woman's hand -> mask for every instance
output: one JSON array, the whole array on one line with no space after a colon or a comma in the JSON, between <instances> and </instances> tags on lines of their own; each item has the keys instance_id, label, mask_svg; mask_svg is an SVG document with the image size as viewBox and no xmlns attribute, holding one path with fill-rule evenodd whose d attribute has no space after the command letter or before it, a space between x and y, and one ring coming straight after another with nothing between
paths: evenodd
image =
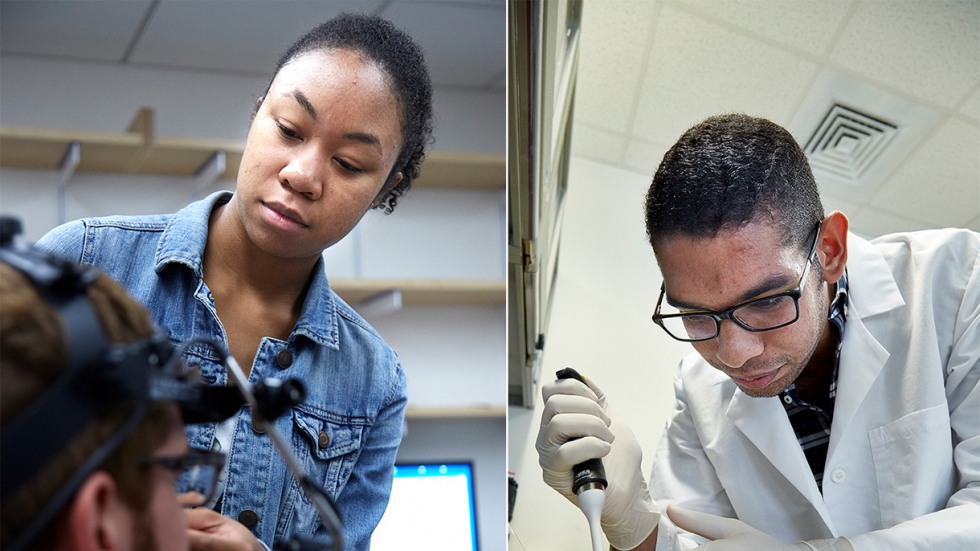
<instances>
[{"instance_id":1,"label":"woman's hand","mask_svg":"<svg viewBox=\"0 0 980 551\"><path fill-rule=\"evenodd\" d=\"M191 551L268 551L266 547L258 540L250 530L237 521L205 507L186 509L188 521L188 539Z\"/></svg>"}]
</instances>

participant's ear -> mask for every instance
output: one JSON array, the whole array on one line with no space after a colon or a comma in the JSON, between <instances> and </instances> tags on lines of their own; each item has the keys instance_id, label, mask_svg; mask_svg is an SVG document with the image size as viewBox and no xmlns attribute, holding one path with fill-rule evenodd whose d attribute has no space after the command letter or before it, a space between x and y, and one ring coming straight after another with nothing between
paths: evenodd
<instances>
[{"instance_id":1,"label":"participant's ear","mask_svg":"<svg viewBox=\"0 0 980 551\"><path fill-rule=\"evenodd\" d=\"M70 548L82 551L115 551L123 548L124 541L132 535L132 518L128 508L121 501L115 481L109 474L103 471L96 471L85 480L68 507L64 520L66 524L64 534L70 542Z\"/></svg>"},{"instance_id":2,"label":"participant's ear","mask_svg":"<svg viewBox=\"0 0 980 551\"><path fill-rule=\"evenodd\" d=\"M847 256L847 245L848 221L845 215L839 211L834 211L827 215L822 223L817 248L817 254L823 268L824 280L830 283L836 283L843 273L846 266Z\"/></svg>"}]
</instances>

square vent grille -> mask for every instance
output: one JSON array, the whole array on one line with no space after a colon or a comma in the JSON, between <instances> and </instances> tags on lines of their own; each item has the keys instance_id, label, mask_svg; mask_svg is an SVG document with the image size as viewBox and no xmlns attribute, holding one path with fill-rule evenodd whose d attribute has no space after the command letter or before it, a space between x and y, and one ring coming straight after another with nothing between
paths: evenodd
<instances>
[{"instance_id":1,"label":"square vent grille","mask_svg":"<svg viewBox=\"0 0 980 551\"><path fill-rule=\"evenodd\" d=\"M821 170L834 175L844 181L857 185L870 166L880 157L894 137L898 129L896 125L877 117L840 104L835 103L827 112L805 144L804 149L814 170Z\"/></svg>"},{"instance_id":2,"label":"square vent grille","mask_svg":"<svg viewBox=\"0 0 980 551\"><path fill-rule=\"evenodd\" d=\"M895 169L937 126L941 117L939 112L930 107L829 68L824 68L819 73L805 95L787 127L804 149L822 194L835 197L853 206L867 203Z\"/></svg>"}]
</instances>

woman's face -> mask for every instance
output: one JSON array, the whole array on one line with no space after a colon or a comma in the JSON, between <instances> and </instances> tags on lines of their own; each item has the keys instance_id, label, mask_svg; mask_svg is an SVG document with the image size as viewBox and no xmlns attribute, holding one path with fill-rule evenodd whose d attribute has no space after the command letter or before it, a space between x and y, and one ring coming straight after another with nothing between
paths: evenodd
<instances>
[{"instance_id":1,"label":"woman's face","mask_svg":"<svg viewBox=\"0 0 980 551\"><path fill-rule=\"evenodd\" d=\"M398 102L386 82L386 75L381 69L358 53L346 50L328 50L304 53L290 61L279 71L263 99L250 128L238 178L235 206L250 242L266 253L285 258L303 258L315 256L347 235L373 203L401 180L400 173L387 182L402 146L401 121Z\"/></svg>"}]
</instances>

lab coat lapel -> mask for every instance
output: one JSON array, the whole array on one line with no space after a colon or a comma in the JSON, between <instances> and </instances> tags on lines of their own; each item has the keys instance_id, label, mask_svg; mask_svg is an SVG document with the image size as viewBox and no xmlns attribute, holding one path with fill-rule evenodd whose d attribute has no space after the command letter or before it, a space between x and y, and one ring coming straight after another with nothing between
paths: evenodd
<instances>
[{"instance_id":1,"label":"lab coat lapel","mask_svg":"<svg viewBox=\"0 0 980 551\"><path fill-rule=\"evenodd\" d=\"M725 414L782 476L786 478L814 508L820 515L827 527L832 532L831 520L805 457L783 407L778 397L764 398L753 398L740 391L736 389Z\"/></svg>"},{"instance_id":2,"label":"lab coat lapel","mask_svg":"<svg viewBox=\"0 0 980 551\"><path fill-rule=\"evenodd\" d=\"M828 464L830 464L843 435L854 423L859 409L890 355L878 339L869 325L871 318L903 306L904 301L889 268L882 255L868 242L849 234L849 246L853 252L848 270L861 276L849 279L849 286L845 335L842 345L834 416L828 453Z\"/></svg>"},{"instance_id":3,"label":"lab coat lapel","mask_svg":"<svg viewBox=\"0 0 980 551\"><path fill-rule=\"evenodd\" d=\"M841 438L854 422L859 409L868 393L881 371L890 354L874 337L860 318L848 319L846 330L847 334L841 350L842 365L838 375L837 395L828 453L828 464L831 463ZM842 358L848 358L846 365Z\"/></svg>"}]
</instances>

